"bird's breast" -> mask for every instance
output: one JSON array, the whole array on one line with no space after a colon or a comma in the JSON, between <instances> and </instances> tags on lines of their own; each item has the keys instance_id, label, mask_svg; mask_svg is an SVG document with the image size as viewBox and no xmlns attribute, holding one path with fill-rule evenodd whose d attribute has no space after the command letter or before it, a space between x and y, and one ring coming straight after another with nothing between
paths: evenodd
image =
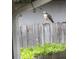
<instances>
[{"instance_id":1,"label":"bird's breast","mask_svg":"<svg viewBox=\"0 0 79 59\"><path fill-rule=\"evenodd\" d=\"M44 18L47 19L47 14L44 14Z\"/></svg>"}]
</instances>

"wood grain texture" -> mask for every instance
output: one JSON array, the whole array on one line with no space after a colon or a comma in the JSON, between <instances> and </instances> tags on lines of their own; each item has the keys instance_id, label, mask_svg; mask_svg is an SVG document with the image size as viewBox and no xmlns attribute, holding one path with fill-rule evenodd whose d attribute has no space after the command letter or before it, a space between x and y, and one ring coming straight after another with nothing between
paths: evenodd
<instances>
[{"instance_id":1,"label":"wood grain texture","mask_svg":"<svg viewBox=\"0 0 79 59\"><path fill-rule=\"evenodd\" d=\"M26 25L26 26L21 26L20 35L22 35L20 36L21 42L20 44L22 47L32 47L35 46L36 44L53 43L53 42L56 42L56 43L65 43L66 40L66 28L65 27L66 27L65 24L62 23L53 23L53 24L52 23L46 23L46 24L33 24L33 25L28 25L28 26ZM27 27L26 27L27 26Z\"/></svg>"}]
</instances>

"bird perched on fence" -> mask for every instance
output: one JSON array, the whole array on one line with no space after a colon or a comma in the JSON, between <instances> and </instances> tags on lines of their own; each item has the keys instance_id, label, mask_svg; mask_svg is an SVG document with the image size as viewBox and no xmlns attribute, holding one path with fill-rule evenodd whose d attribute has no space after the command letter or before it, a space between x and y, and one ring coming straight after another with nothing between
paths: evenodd
<instances>
[{"instance_id":1,"label":"bird perched on fence","mask_svg":"<svg viewBox=\"0 0 79 59\"><path fill-rule=\"evenodd\" d=\"M43 11L43 16L45 20L50 20L53 24L54 22L52 18L52 16L45 11Z\"/></svg>"}]
</instances>

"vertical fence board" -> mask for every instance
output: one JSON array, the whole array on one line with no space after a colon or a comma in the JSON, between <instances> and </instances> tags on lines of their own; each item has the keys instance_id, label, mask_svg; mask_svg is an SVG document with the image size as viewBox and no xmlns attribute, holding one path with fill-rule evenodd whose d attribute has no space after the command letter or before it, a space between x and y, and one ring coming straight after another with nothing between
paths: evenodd
<instances>
[{"instance_id":1,"label":"vertical fence board","mask_svg":"<svg viewBox=\"0 0 79 59\"><path fill-rule=\"evenodd\" d=\"M62 38L61 42L64 43L66 42L66 24L62 24Z\"/></svg>"},{"instance_id":2,"label":"vertical fence board","mask_svg":"<svg viewBox=\"0 0 79 59\"><path fill-rule=\"evenodd\" d=\"M42 46L43 45L45 41L44 38L44 28L43 24L41 24L42 30L41 34L42 40L41 38L42 42Z\"/></svg>"},{"instance_id":3,"label":"vertical fence board","mask_svg":"<svg viewBox=\"0 0 79 59\"><path fill-rule=\"evenodd\" d=\"M44 39L45 43L50 43L51 39L51 35L49 34L51 34L50 29L50 24L48 23L42 25L45 27L43 28L44 30Z\"/></svg>"},{"instance_id":4,"label":"vertical fence board","mask_svg":"<svg viewBox=\"0 0 79 59\"><path fill-rule=\"evenodd\" d=\"M53 42L58 42L57 32L58 28L57 29L57 24L53 24Z\"/></svg>"}]
</instances>

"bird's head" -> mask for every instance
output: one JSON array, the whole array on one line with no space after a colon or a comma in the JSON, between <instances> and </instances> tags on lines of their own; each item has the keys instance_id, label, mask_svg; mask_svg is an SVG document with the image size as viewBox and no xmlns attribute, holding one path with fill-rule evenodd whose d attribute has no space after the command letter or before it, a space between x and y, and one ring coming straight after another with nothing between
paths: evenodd
<instances>
[{"instance_id":1,"label":"bird's head","mask_svg":"<svg viewBox=\"0 0 79 59\"><path fill-rule=\"evenodd\" d=\"M48 16L47 11L43 11L43 16L46 21L48 17L47 18L47 14Z\"/></svg>"}]
</instances>

